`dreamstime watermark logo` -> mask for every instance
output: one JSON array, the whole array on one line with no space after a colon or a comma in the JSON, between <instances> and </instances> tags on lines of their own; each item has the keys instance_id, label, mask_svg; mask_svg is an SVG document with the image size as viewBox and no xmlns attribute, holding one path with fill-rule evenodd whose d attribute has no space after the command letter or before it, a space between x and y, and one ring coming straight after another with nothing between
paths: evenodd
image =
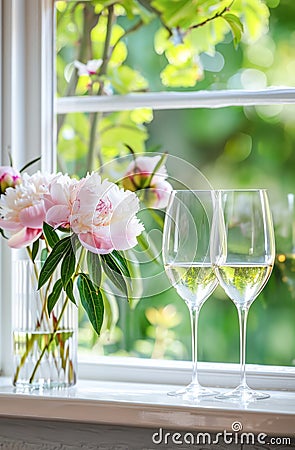
<instances>
[{"instance_id":1,"label":"dreamstime watermark logo","mask_svg":"<svg viewBox=\"0 0 295 450\"><path fill-rule=\"evenodd\" d=\"M228 444L249 445L291 445L291 437L277 437L269 436L264 433L255 434L251 432L244 432L242 423L238 421L234 421L231 426L231 431L225 430L216 433L202 432L195 433L189 432L177 432L167 431L161 428L152 435L152 442L157 445L161 444L168 445L174 444L177 445L208 445L223 444L230 445Z\"/></svg>"}]
</instances>

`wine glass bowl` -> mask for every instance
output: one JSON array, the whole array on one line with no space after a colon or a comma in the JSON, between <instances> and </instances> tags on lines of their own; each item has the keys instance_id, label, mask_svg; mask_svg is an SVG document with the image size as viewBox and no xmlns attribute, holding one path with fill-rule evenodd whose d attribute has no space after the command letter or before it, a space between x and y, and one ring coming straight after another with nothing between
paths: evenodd
<instances>
[{"instance_id":1,"label":"wine glass bowl","mask_svg":"<svg viewBox=\"0 0 295 450\"><path fill-rule=\"evenodd\" d=\"M200 385L197 374L197 326L199 313L202 306L214 290L218 283L210 259L210 241L214 202L214 191L191 191L181 190L172 192L166 211L163 234L163 259L166 273L172 285L187 305L190 315L192 339L192 357L193 367L191 384L177 391L168 394L173 395L185 395L188 399L197 400L209 395L214 395L214 392Z\"/></svg>"},{"instance_id":2,"label":"wine glass bowl","mask_svg":"<svg viewBox=\"0 0 295 450\"><path fill-rule=\"evenodd\" d=\"M234 303L238 312L240 331L240 364L241 378L239 386L234 390L217 396L216 398L242 402L266 398L270 395L252 390L246 383L246 331L247 317L250 306L262 290L269 279L274 264L275 252L274 233L271 214L266 190L258 189L256 190L221 190L216 192L216 207L213 220L211 244L211 259L217 277L221 286L229 297Z\"/></svg>"}]
</instances>

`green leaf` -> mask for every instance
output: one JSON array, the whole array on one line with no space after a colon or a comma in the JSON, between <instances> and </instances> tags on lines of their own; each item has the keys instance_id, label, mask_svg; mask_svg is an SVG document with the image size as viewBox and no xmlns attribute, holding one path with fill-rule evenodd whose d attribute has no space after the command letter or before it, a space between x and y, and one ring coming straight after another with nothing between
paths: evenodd
<instances>
[{"instance_id":1,"label":"green leaf","mask_svg":"<svg viewBox=\"0 0 295 450\"><path fill-rule=\"evenodd\" d=\"M256 41L268 30L269 24L269 18L270 12L265 2L254 0L247 0L247 2L241 4L240 8L243 19L244 26L245 32L243 37L247 43L252 43Z\"/></svg>"},{"instance_id":2,"label":"green leaf","mask_svg":"<svg viewBox=\"0 0 295 450\"><path fill-rule=\"evenodd\" d=\"M45 221L43 224L43 233L49 246L52 248L54 247L59 240L59 238L57 234L53 228L48 224Z\"/></svg>"},{"instance_id":3,"label":"green leaf","mask_svg":"<svg viewBox=\"0 0 295 450\"><path fill-rule=\"evenodd\" d=\"M70 278L64 290L66 293L71 302L77 305L73 290L73 280L71 279Z\"/></svg>"},{"instance_id":4,"label":"green leaf","mask_svg":"<svg viewBox=\"0 0 295 450\"><path fill-rule=\"evenodd\" d=\"M233 35L233 40L235 47L239 43L242 37L243 29L244 31L243 25L238 16L231 14L227 13L229 14L225 14L222 16L226 21L230 27Z\"/></svg>"},{"instance_id":5,"label":"green leaf","mask_svg":"<svg viewBox=\"0 0 295 450\"><path fill-rule=\"evenodd\" d=\"M70 236L58 241L45 261L40 273L39 277L38 288L39 289L43 286L53 273L54 271L66 252L68 251L72 244L71 242L71 238Z\"/></svg>"},{"instance_id":6,"label":"green leaf","mask_svg":"<svg viewBox=\"0 0 295 450\"><path fill-rule=\"evenodd\" d=\"M39 239L37 240L33 243L32 250L32 262L34 263L36 257L38 253L39 247Z\"/></svg>"},{"instance_id":7,"label":"green leaf","mask_svg":"<svg viewBox=\"0 0 295 450\"><path fill-rule=\"evenodd\" d=\"M99 255L88 251L87 254L87 264L90 280L99 288L101 284L101 277L102 273L100 257Z\"/></svg>"},{"instance_id":8,"label":"green leaf","mask_svg":"<svg viewBox=\"0 0 295 450\"><path fill-rule=\"evenodd\" d=\"M99 336L104 314L104 305L102 295L99 289L96 289L94 285L86 274L80 273L78 279L78 288L82 306L86 312L91 323L94 329Z\"/></svg>"},{"instance_id":9,"label":"green leaf","mask_svg":"<svg viewBox=\"0 0 295 450\"><path fill-rule=\"evenodd\" d=\"M154 176L158 171L161 167L163 165L164 165L167 159L167 153L164 153L161 157L160 159L156 165L153 171L147 180L144 186L142 187L149 187L151 184L152 180Z\"/></svg>"},{"instance_id":10,"label":"green leaf","mask_svg":"<svg viewBox=\"0 0 295 450\"><path fill-rule=\"evenodd\" d=\"M4 239L8 239L5 235L3 229L0 228L0 233Z\"/></svg>"},{"instance_id":11,"label":"green leaf","mask_svg":"<svg viewBox=\"0 0 295 450\"><path fill-rule=\"evenodd\" d=\"M166 0L153 0L151 3L158 11L162 13L162 19L165 24L170 28L177 27L183 28L187 28L191 26L194 22L198 9L195 1L189 0L180 0L176 1Z\"/></svg>"},{"instance_id":12,"label":"green leaf","mask_svg":"<svg viewBox=\"0 0 295 450\"><path fill-rule=\"evenodd\" d=\"M59 298L62 290L62 283L61 279L58 279L55 283L53 287L52 292L49 294L47 304L47 308L49 315L53 309Z\"/></svg>"},{"instance_id":13,"label":"green leaf","mask_svg":"<svg viewBox=\"0 0 295 450\"><path fill-rule=\"evenodd\" d=\"M119 290L119 291L123 293L126 298L128 298L128 290L126 282L119 268L114 262L112 258L111 259L109 255L101 255L101 258L104 272L110 282L111 281Z\"/></svg>"},{"instance_id":14,"label":"green leaf","mask_svg":"<svg viewBox=\"0 0 295 450\"><path fill-rule=\"evenodd\" d=\"M160 75L163 85L171 87L194 87L197 82L202 78L203 74L202 68L200 63L192 60L190 63L187 63L182 66L176 66L169 64L163 69Z\"/></svg>"},{"instance_id":15,"label":"green leaf","mask_svg":"<svg viewBox=\"0 0 295 450\"><path fill-rule=\"evenodd\" d=\"M122 65L118 67L108 71L107 78L110 82L113 87L118 93L123 95L132 92L143 91L148 88L148 84L145 78L141 74L141 73L133 69L126 65Z\"/></svg>"},{"instance_id":16,"label":"green leaf","mask_svg":"<svg viewBox=\"0 0 295 450\"><path fill-rule=\"evenodd\" d=\"M61 266L61 277L64 289L66 287L73 274L74 274L76 261L75 255L72 244L66 253L65 252Z\"/></svg>"},{"instance_id":17,"label":"green leaf","mask_svg":"<svg viewBox=\"0 0 295 450\"><path fill-rule=\"evenodd\" d=\"M118 154L123 155L127 153L124 143L128 143L132 148L136 149L136 153L139 153L145 150L145 142L148 137L146 126L142 124L136 124L131 118L131 111L121 111L119 112L111 113L100 120L98 125L99 129L102 152L102 156L106 162L114 159Z\"/></svg>"},{"instance_id":18,"label":"green leaf","mask_svg":"<svg viewBox=\"0 0 295 450\"><path fill-rule=\"evenodd\" d=\"M49 252L47 248L45 248L41 250L41 259L40 257L41 262L41 266L42 268L48 256Z\"/></svg>"},{"instance_id":19,"label":"green leaf","mask_svg":"<svg viewBox=\"0 0 295 450\"><path fill-rule=\"evenodd\" d=\"M129 269L125 256L120 253L119 251L115 250L113 250L109 255L113 262L118 268L121 273L125 276L130 278L130 274Z\"/></svg>"},{"instance_id":20,"label":"green leaf","mask_svg":"<svg viewBox=\"0 0 295 450\"><path fill-rule=\"evenodd\" d=\"M18 171L21 173L29 167L40 160L41 158L41 156L38 157L29 162Z\"/></svg>"}]
</instances>

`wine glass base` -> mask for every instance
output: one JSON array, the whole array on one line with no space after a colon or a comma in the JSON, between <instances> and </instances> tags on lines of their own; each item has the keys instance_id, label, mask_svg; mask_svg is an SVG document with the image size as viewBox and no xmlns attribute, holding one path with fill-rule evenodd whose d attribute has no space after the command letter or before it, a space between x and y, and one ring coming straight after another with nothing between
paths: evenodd
<instances>
[{"instance_id":1,"label":"wine glass base","mask_svg":"<svg viewBox=\"0 0 295 450\"><path fill-rule=\"evenodd\" d=\"M190 400L194 400L201 399L207 397L214 396L218 393L217 392L208 388L206 388L198 384L192 383L190 383L190 384L186 386L175 391L169 391L166 395L173 396L181 396L186 399Z\"/></svg>"},{"instance_id":2,"label":"wine glass base","mask_svg":"<svg viewBox=\"0 0 295 450\"><path fill-rule=\"evenodd\" d=\"M256 391L248 387L248 386L241 385L239 386L233 390L225 393L219 394L215 397L216 399L220 400L231 401L229 402L247 403L253 401L266 399L270 397L270 395L266 393Z\"/></svg>"}]
</instances>

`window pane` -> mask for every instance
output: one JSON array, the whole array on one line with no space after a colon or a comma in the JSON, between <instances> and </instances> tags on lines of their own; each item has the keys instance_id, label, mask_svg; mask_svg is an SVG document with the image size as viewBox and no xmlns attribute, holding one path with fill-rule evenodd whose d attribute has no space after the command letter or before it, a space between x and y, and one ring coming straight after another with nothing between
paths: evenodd
<instances>
[{"instance_id":1,"label":"window pane","mask_svg":"<svg viewBox=\"0 0 295 450\"><path fill-rule=\"evenodd\" d=\"M154 112L154 120L146 126L147 147L160 146L160 150L184 159L200 169L215 188L250 187L268 188L274 210L279 199L281 201L279 217L287 217L287 192L294 192L295 138L295 106L269 106L264 107L231 107L214 110L209 109L160 111ZM131 309L122 298L111 300L115 315L119 317L115 329L110 336L106 331L94 346L92 351L107 354L180 359L190 359L190 345L189 318L186 306L165 280L165 275L158 278L158 274L163 272L163 268L145 261L140 264L143 280L149 279L152 285L156 282L158 295L150 295L145 287L142 299ZM248 363L293 365L295 355L294 302L295 294L294 259L281 262L277 259L272 276L264 290L251 307L249 317L248 340ZM219 287L202 308L199 325L199 351L201 360L234 362L238 360L238 325L236 309ZM69 114L64 123L64 137L58 142L58 154L63 170L83 176L85 172L89 139L90 116L86 114ZM91 348L93 336L87 321L81 317L80 346L84 351ZM104 161L110 161L120 154L119 137L112 151L106 145L101 154ZM142 219L148 229L158 228L147 213ZM113 113L102 116L101 121L112 120ZM122 113L118 112L115 116L118 123L118 137L120 134L120 125L118 119ZM117 135L113 124L111 128L114 141ZM99 142L104 142L104 138L98 130ZM186 173L179 173L179 179L185 179ZM160 236L156 244L160 247ZM278 253L285 252L278 247Z\"/></svg>"},{"instance_id":2,"label":"window pane","mask_svg":"<svg viewBox=\"0 0 295 450\"><path fill-rule=\"evenodd\" d=\"M244 42L235 49L230 32L222 33L216 24L227 22L220 17L208 24L210 33L206 35L207 25L197 28L193 38L194 45L205 41L211 45L211 50L197 47L197 58L185 59L189 52L175 31L166 53L156 54L153 41L156 37L158 53L168 44L159 19L142 9L133 18L131 10L126 16L123 7L101 10L100 2L69 2L57 1L57 21L57 96L124 94L133 91L181 89L189 90L238 88L255 89L277 84L294 86L294 59L292 55L295 37L293 29L294 6L287 2L271 2L270 31L262 28L265 9L260 13L258 25L253 14L248 23L252 31L251 44ZM288 208L283 200L288 192L294 192L294 172L295 106L276 105L255 107L231 107L214 110L207 109L154 112L148 109L109 113L75 113L59 115L57 119L57 145L58 169L82 177L88 170L97 169L121 156L129 154L128 145L136 152L155 150L177 156L199 168L215 188L228 187L268 187L275 214L279 198L281 202L280 211L287 215ZM141 300L131 307L122 299L110 295L108 300L116 325L111 334L103 332L100 339L96 340L84 315L80 312L80 351L103 354L180 359L190 359L190 332L188 312L184 303L164 279L162 265L140 263L143 279L157 280L157 295L144 291ZM263 292L250 309L248 333L248 363L293 365L295 356L294 301L294 249L287 251L282 247L271 278ZM238 322L235 308L219 287L202 308L199 325L199 360L233 362L238 361ZM105 64L100 61L104 55L104 45L110 13L113 25L108 51L115 49ZM155 230L159 228L146 212L142 219L147 226ZM286 241L289 236L279 223L277 241ZM140 18L143 13L145 25L141 25ZM85 66L89 60L96 60L92 65ZM199 33L205 33L206 39L200 39ZM160 249L159 232L156 237ZM258 29L260 36L253 36ZM185 178L185 172L179 175Z\"/></svg>"},{"instance_id":3,"label":"window pane","mask_svg":"<svg viewBox=\"0 0 295 450\"><path fill-rule=\"evenodd\" d=\"M59 96L99 94L111 95L150 90L155 91L180 88L189 90L234 88L259 89L273 85L294 86L294 63L293 52L295 41L293 18L295 14L295 7L293 2L268 1L269 9L263 2L250 0L242 2L236 1L227 11L228 1L207 2L209 7L204 6L196 11L195 2L186 2L186 10L176 12L171 8L160 14L162 0L153 2L157 10L153 12L144 8L140 2L114 2L115 8L109 2L56 1L57 23L57 92ZM236 48L233 38L238 39L241 25L244 29L243 39ZM232 25L232 16L237 17ZM238 17L242 19L243 25L240 24Z\"/></svg>"}]
</instances>

